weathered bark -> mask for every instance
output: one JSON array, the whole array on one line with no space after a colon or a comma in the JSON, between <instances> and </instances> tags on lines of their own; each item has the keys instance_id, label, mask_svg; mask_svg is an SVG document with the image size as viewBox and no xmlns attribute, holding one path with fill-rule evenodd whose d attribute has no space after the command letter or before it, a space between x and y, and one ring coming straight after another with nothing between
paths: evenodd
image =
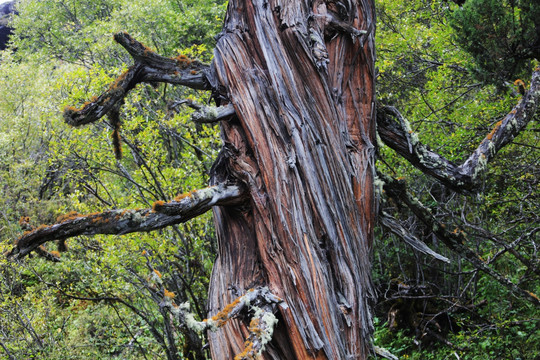
<instances>
[{"instance_id":1,"label":"weathered bark","mask_svg":"<svg viewBox=\"0 0 540 360\"><path fill-rule=\"evenodd\" d=\"M376 213L373 186L374 160L374 86L373 82L374 48L373 38L374 8L372 1L241 1L232 0L229 5L224 31L217 44L214 63L219 82L227 91L226 96L234 106L238 118L221 124L225 151L214 171L215 181L223 182L223 176L236 178L246 183L250 191L251 206L244 209L220 208L214 213L220 249L213 273L210 293L211 315L229 303L241 292L256 285L269 287L270 291L283 299L288 308L280 308L278 327L271 343L262 354L264 359L364 359L368 355L371 324L368 301L372 297L369 256ZM238 320L227 324L223 330L209 335L213 359L230 359L242 351L247 333L247 324ZM335 26L335 18L359 31L347 31L347 26Z\"/></svg>"},{"instance_id":2,"label":"weathered bark","mask_svg":"<svg viewBox=\"0 0 540 360\"><path fill-rule=\"evenodd\" d=\"M223 105L222 112L202 111L202 118L221 121L224 147L213 169L212 184L245 184L248 200L238 205L239 193L220 202L210 202L189 210L206 211L212 205L221 205L214 212L220 252L212 275L209 300L211 316L253 287L265 287L283 300L277 315L279 320L271 341L262 353L262 359L366 359L370 350L371 322L369 302L373 295L370 279L370 253L377 210L373 188L375 144L374 59L374 4L372 0L321 1L258 1L230 0L223 34L218 42L212 67L178 58L170 59L158 56L124 33L114 37L134 58L135 64L103 94L79 109L67 108L64 115L67 122L76 126L96 121L107 113L120 107L126 94L140 82L165 82L213 91ZM155 212L140 210L129 213L129 219L124 219L121 212L114 211L88 216L80 216L33 232L22 237L15 251L22 256L46 241L84 234L111 233L117 234L155 229L186 220L185 212L173 213L176 204L156 203ZM216 359L231 359L245 350L245 340L250 336L248 323L240 319L228 321L223 330L209 335L212 355ZM142 226L139 217L155 219L152 226Z\"/></svg>"}]
</instances>

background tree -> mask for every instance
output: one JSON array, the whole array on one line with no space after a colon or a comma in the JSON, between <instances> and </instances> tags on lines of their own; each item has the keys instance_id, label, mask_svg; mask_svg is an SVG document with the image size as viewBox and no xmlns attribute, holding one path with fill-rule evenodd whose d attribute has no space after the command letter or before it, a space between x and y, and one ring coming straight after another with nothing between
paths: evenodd
<instances>
[{"instance_id":1,"label":"background tree","mask_svg":"<svg viewBox=\"0 0 540 360\"><path fill-rule=\"evenodd\" d=\"M236 25L219 40L224 48L217 47L219 55L215 63L219 82L216 82L211 69L196 61L187 66L187 57L178 57L175 61L159 57L124 34L117 36L117 40L128 49L138 65L126 71L104 95L92 100L81 109L67 109L66 116L74 125L92 118L96 114L103 115L107 107L115 110L114 101L126 101L128 103L123 107L122 119L126 119L125 115L132 115L124 109L129 109L129 99L124 100L125 92L119 90L131 90L137 81L162 81L185 84L198 87L214 87L214 96L224 105L228 100L218 97L224 95L234 103L236 115L231 113L231 107L222 107L217 114L222 114L229 121L223 123L226 151L219 157L214 170L214 181L224 185L178 198L178 201L169 203L155 202L153 214L141 209L133 212L114 212L82 216L74 214L60 221L58 226L45 227L26 234L18 243L19 256L36 247L39 243L58 237L59 234L67 230L60 237L99 232L117 233L128 231L148 230L183 220L209 208L208 201L212 205L219 201L237 201L243 187L237 188L235 184L247 184L252 201L242 202L241 211L227 207L217 212L222 228L217 228L221 246L221 255L216 266L223 272L215 272L214 282L219 290L211 292L211 302L217 304L214 312L221 309L243 291L258 284L272 284L272 280L280 285L271 286L285 301L279 305L281 320L286 320L289 311L289 321L284 321L290 329L295 327L294 323L299 320L294 317L301 313L306 315L298 321L305 322L307 331L285 339L279 335L287 332L278 326L273 342L269 346L265 355L283 358L286 355L278 353L292 346L299 355L302 351L316 352L318 348L320 356L331 357L362 350L346 349L346 346L352 346L366 342L361 340L361 334L355 333L356 327L349 334L348 344L340 334L332 336L327 333L321 339L321 328L331 329L333 326L326 323L333 318L346 323L352 319L352 325L356 316L360 316L364 308L361 292L369 288L367 284L352 290L360 292L352 303L347 296L351 284L349 280L338 286L338 292L325 295L330 298L327 310L306 298L302 298L301 290L298 298L294 298L295 292L305 288L305 294L328 291L332 284L339 284L341 278L347 278L346 273L360 274L357 278L365 282L368 278L366 269L350 271L338 262L348 258L344 254L339 254L339 247L333 241L337 238L320 236L321 233L335 234L346 229L343 239L369 238L371 229L373 212L371 210L346 220L355 222L354 218L363 219L364 224L369 223L367 232L364 225L364 235L359 235L342 224L347 224L340 216L353 213L349 205L355 203L348 200L348 196L357 199L361 188L364 194L364 203L359 204L364 207L372 203L372 197L364 191L372 187L369 184L369 170L361 179L368 181L366 189L362 185L344 187L354 191L348 193L342 189L343 184L355 184L354 177L359 174L351 170L369 167L372 161L370 157L365 158L366 152L359 151L359 143L364 144L366 139L374 140L367 128L360 128L356 130L364 130L366 135L360 137L356 144L354 134L362 134L354 131L355 122L342 125L346 127L332 128L347 118L358 118L345 115L351 104L346 99L355 92L337 92L340 96L334 95L330 89L340 89L323 84L330 79L343 79L335 72L348 66L338 66L341 61L358 60L358 57L333 57L333 51L355 52L357 46L367 46L368 56L373 51L369 41L365 42L372 35L368 25L366 34L356 32L343 21L335 21L336 18L343 20L344 15L338 8L329 7L332 18L321 16L324 6L316 9L313 17L284 9L276 19L255 6L253 9L261 10L252 16L259 20L254 23L272 27L272 22L263 16L269 16L276 21L291 21L291 24L296 24L279 36L285 36L282 43L271 45L271 41L267 45L281 55L276 57L275 53L267 53L264 46L254 59L247 55L257 45L233 54L231 49L240 50L256 37L251 31L239 31L240 37L236 38L238 24L246 24L240 29L250 29L251 22L231 15L226 23ZM409 125L401 115L391 108L379 110L379 135L423 171L436 176L444 184L455 191L478 191L479 175L485 164L493 156L493 147L497 151L527 123L521 122L524 114L528 120L534 112L534 107L525 105L533 103L537 100L535 76L531 82L531 90L528 95L529 102L522 102L516 107L516 112L509 114L503 126L497 126L464 166L459 167L432 153L418 142L414 135L410 135ZM500 270L483 264L477 254L461 244L468 246L468 240L457 233L452 233L443 229L441 221L449 219L438 216L433 217L425 211L425 208L403 190L401 183L380 175L386 181L386 193L391 195L397 203L403 203L415 213L426 225L425 236L437 235L455 253L469 260L475 270L482 270L504 286L513 294L528 298L533 304L536 298L501 275ZM227 330L213 335L214 349L219 349L216 353L226 358L245 350L243 355L248 356L251 342L244 345L245 338L251 330L250 340L258 339L254 334L259 331L257 327L247 326L247 322L229 322L226 326L234 328L236 331ZM296 264L300 264L298 268L288 264L288 273L293 275L287 280L287 276L272 270L281 257L268 258L264 249L268 249L267 238L273 238L273 245L286 258L300 257ZM149 294L157 294L156 302L165 301L171 285L162 283L154 277L154 280L144 282L144 279L139 279L141 284L147 284ZM301 190L288 194L282 201L266 207L265 200L280 198L266 195L274 193L277 195L286 193L285 188L316 190L311 197L298 195ZM299 219L328 219L320 224L315 221L314 238L319 240L313 244L311 237L306 235ZM305 279L299 279L297 274L310 274L328 281L327 286L316 286L308 280L306 284L298 286L297 283L302 284ZM293 49L295 44L293 40L305 45L301 53L305 60L298 62L298 51L293 58L281 46L282 44L293 44L285 46L285 49ZM311 89L307 94L293 86L301 81L291 81L290 77L275 77L284 72L288 75L299 73L291 79L310 79L302 89ZM270 229L279 233L280 229L275 224L281 221L268 223L268 219L282 219L282 223L287 225L282 230L290 232L287 235L269 236L267 233ZM383 223L397 233L403 233L403 226L383 215ZM174 348L174 338L163 341L169 357L178 356L180 350ZM245 93L257 94L264 89L268 95L266 100L251 103ZM261 254L253 253L255 247L235 248L243 243L241 241L251 241L258 238ZM422 251L444 260L445 258L435 254L409 235L407 240ZM350 77L342 81L351 85L354 81L360 81L360 74L367 69L355 68ZM291 173L298 174L289 180L286 187L273 179L286 179L287 176L275 175L275 171L288 175ZM122 300L118 297L97 296L92 299L109 302ZM297 237L292 237L294 245L306 250L290 249L291 244L283 241L296 232ZM145 164L136 156L140 154L126 141L135 161ZM334 165L331 161L336 155L347 156L347 161L341 161ZM361 263L365 258L355 258L359 253L354 253L349 266ZM147 216L150 220L144 223L149 227L138 226L137 219ZM160 278L150 259L146 269ZM297 96L302 94L317 101L301 101ZM331 209L316 217L312 210ZM312 185L325 184L318 178L322 176L325 181L330 180L330 186L319 186ZM263 34L257 44L266 44L269 40ZM370 88L371 85L362 83L361 87L349 86L349 89ZM273 306L272 298L258 299L264 303L264 299L267 301L270 310ZM243 71L252 67L251 61L257 62L253 73ZM225 242L226 236L235 235L235 242ZM238 257L236 251L247 251L247 257ZM237 283L238 288L232 292L227 288L231 284ZM248 90L260 83L266 84L255 91ZM352 176L353 181L339 175L347 172ZM276 110L287 98L285 110ZM292 88L289 99L282 90ZM243 74L243 82L237 83L234 79ZM243 271L231 272L231 276L226 273L234 267ZM173 196L158 196L152 198L165 200ZM303 141L295 141L300 135L308 136ZM227 91L215 87L220 81ZM301 31L303 18L307 36ZM121 172L129 182L134 183L125 172ZM328 50L330 62L327 64L325 50ZM330 152L327 143L337 146ZM304 310L305 304L312 304L313 308ZM132 129L139 133L140 123ZM295 289L285 290L292 282ZM310 153L318 154L316 159L310 158ZM349 134L343 135L343 129L348 128ZM262 163L270 162L272 166L261 166ZM349 247L354 241L343 241ZM363 110L364 115L373 113L369 110ZM405 106L407 98L399 98ZM345 99L342 104L335 100L340 98ZM319 74L312 79L307 74ZM139 193L147 191L137 186ZM326 265L332 271L322 271ZM281 204L292 204L281 209ZM335 215L340 221L330 220ZM278 86L279 90L274 89L269 84ZM281 269L285 269L285 262L282 261ZM151 91L143 95L152 97ZM507 124L520 124L520 126L507 126ZM337 108L329 113L322 111ZM264 143L270 143L272 146L261 146ZM237 64L244 64L239 71ZM420 90L425 83L418 83ZM148 259L148 251L142 256ZM182 75L179 80L175 71ZM252 281L254 275L260 280ZM235 9L235 4L230 5L230 9ZM332 141L323 141L334 136ZM272 150L269 156L264 151ZM184 336L189 339L189 330ZM355 110L363 109L359 104ZM327 123L328 120L334 117L335 120ZM253 230L253 224L260 224ZM365 106L371 107L369 100ZM285 124L283 128L275 124ZM321 169L334 169L324 172ZM227 58L233 56L234 62ZM268 72L258 70L267 68ZM233 176L224 184L226 178ZM231 258L229 252L236 254ZM204 112L197 116L201 119ZM339 210L341 205L346 211ZM169 309L175 314L174 307ZM442 65L433 65L437 69ZM441 80L445 76L438 74ZM245 39L238 44L238 39ZM366 81L369 77L365 77L361 80ZM429 108L430 101L425 101ZM251 258L256 260L244 262ZM327 32L321 31L324 26ZM202 80L207 79L208 83L204 83ZM353 141L347 140L350 135ZM320 116L314 118L313 113ZM328 279L331 274L335 278ZM392 121L393 116L398 122ZM93 193L98 198L99 193ZM289 218L295 220L283 221ZM528 265L529 270L535 270ZM355 303L363 306L356 307ZM234 247L226 248L225 245ZM339 307L332 304L338 303Z\"/></svg>"}]
</instances>

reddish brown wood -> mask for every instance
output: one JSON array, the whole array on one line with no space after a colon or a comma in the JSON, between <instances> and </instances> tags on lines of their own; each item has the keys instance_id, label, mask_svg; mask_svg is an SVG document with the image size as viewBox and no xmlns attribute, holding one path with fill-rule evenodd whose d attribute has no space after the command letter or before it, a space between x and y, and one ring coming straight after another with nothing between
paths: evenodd
<instances>
[{"instance_id":1,"label":"reddish brown wood","mask_svg":"<svg viewBox=\"0 0 540 360\"><path fill-rule=\"evenodd\" d=\"M374 9L372 1L341 1L341 5L322 1L233 1L229 5L224 31L215 51L215 65L218 79L236 110L237 119L223 125L223 137L229 158L223 160L224 167L215 171L217 177L225 173L246 183L251 194L251 206L243 210L222 208L214 212L220 247L212 278L210 295L211 315L227 304L241 292L256 285L267 285L274 294L283 298L288 307L280 310L280 322L271 345L263 354L263 359L362 359L367 357L371 325L368 301L372 297L369 257L376 211L373 187L374 159L374 99L373 74L374 58L373 33ZM224 330L210 335L212 358L231 359L242 350L244 340L247 335L246 324L239 320L226 326ZM359 30L368 30L369 34L354 41L350 33L325 32L325 14L337 16L340 12L346 17L341 19ZM311 31L321 34L328 52L327 70L322 59L314 56Z\"/></svg>"}]
</instances>

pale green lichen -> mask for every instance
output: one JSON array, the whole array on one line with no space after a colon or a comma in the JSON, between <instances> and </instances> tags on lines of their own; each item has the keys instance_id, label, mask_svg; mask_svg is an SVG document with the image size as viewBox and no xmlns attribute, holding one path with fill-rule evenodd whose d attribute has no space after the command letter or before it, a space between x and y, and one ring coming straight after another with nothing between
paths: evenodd
<instances>
[{"instance_id":1,"label":"pale green lichen","mask_svg":"<svg viewBox=\"0 0 540 360\"><path fill-rule=\"evenodd\" d=\"M142 222L143 218L141 214L138 212L136 212L132 214L132 221L134 221L138 223Z\"/></svg>"},{"instance_id":2,"label":"pale green lichen","mask_svg":"<svg viewBox=\"0 0 540 360\"><path fill-rule=\"evenodd\" d=\"M216 107L209 107L208 109L208 113L207 113L209 118L214 120L217 119L218 115L218 112Z\"/></svg>"},{"instance_id":3,"label":"pale green lichen","mask_svg":"<svg viewBox=\"0 0 540 360\"><path fill-rule=\"evenodd\" d=\"M419 139L417 134L413 132L411 132L410 135L411 144L414 146L419 143Z\"/></svg>"},{"instance_id":4,"label":"pale green lichen","mask_svg":"<svg viewBox=\"0 0 540 360\"><path fill-rule=\"evenodd\" d=\"M490 141L488 144L488 150L489 154L493 156L494 155L496 154L496 149L493 141Z\"/></svg>"},{"instance_id":5,"label":"pale green lichen","mask_svg":"<svg viewBox=\"0 0 540 360\"><path fill-rule=\"evenodd\" d=\"M378 148L383 148L385 145L379 135L377 131L376 136L376 141Z\"/></svg>"},{"instance_id":6,"label":"pale green lichen","mask_svg":"<svg viewBox=\"0 0 540 360\"><path fill-rule=\"evenodd\" d=\"M509 121L508 122L506 126L506 129L510 131L512 128L517 130L518 129L518 125L517 121L515 117L511 117L513 118ZM524 113L523 118L524 120L526 116L526 115Z\"/></svg>"},{"instance_id":7,"label":"pale green lichen","mask_svg":"<svg viewBox=\"0 0 540 360\"><path fill-rule=\"evenodd\" d=\"M173 313L178 316L182 314L184 318L186 324L188 328L197 332L202 332L208 329L208 330L212 331L216 331L218 328L214 321L210 319L203 321L196 321L194 314L190 312L190 306L188 302L186 302L178 306L178 308L173 308Z\"/></svg>"},{"instance_id":8,"label":"pale green lichen","mask_svg":"<svg viewBox=\"0 0 540 360\"><path fill-rule=\"evenodd\" d=\"M385 182L376 175L374 177L373 183L375 194L378 196L382 196L383 192L383 188L385 184Z\"/></svg>"},{"instance_id":9,"label":"pale green lichen","mask_svg":"<svg viewBox=\"0 0 540 360\"><path fill-rule=\"evenodd\" d=\"M157 283L162 284L163 282L160 276L155 272L151 272L150 276L150 280Z\"/></svg>"},{"instance_id":10,"label":"pale green lichen","mask_svg":"<svg viewBox=\"0 0 540 360\"><path fill-rule=\"evenodd\" d=\"M265 345L271 341L276 324L277 325L278 321L277 317L272 313L264 310L255 306L251 309L255 310L253 317L253 319L260 319L256 335L262 345L258 353L260 355L263 350L265 349Z\"/></svg>"},{"instance_id":11,"label":"pale green lichen","mask_svg":"<svg viewBox=\"0 0 540 360\"><path fill-rule=\"evenodd\" d=\"M487 159L484 154L482 154L478 157L478 161L475 167L472 175L472 179L476 179L479 174L480 174L486 169L487 165Z\"/></svg>"}]
</instances>

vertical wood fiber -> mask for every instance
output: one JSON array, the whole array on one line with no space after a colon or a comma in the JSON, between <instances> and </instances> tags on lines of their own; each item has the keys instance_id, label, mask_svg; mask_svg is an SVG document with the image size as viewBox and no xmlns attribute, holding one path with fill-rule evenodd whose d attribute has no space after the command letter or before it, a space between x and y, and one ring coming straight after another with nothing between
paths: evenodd
<instances>
[{"instance_id":1,"label":"vertical wood fiber","mask_svg":"<svg viewBox=\"0 0 540 360\"><path fill-rule=\"evenodd\" d=\"M250 190L251 206L243 211L220 207L215 213L220 250L211 281L210 302L214 313L236 297L232 289L244 290L255 285L266 285L289 306L280 310L278 333L263 355L263 359L363 359L367 357L371 332L371 320L368 303L373 294L370 281L370 254L376 210L373 188L374 160L374 6L372 1L334 1L230 0L222 37L218 41L214 63L219 80L238 115L237 119L222 126L227 158L225 168L216 169L216 176L233 176L244 181ZM241 351L247 332L243 321L235 321L209 337L214 359L231 359ZM360 30L372 29L366 41L353 41L350 34L323 32L325 25L322 16L328 11L341 12L343 20ZM316 29L325 40L329 62L326 70L317 67L311 48L310 32Z\"/></svg>"}]
</instances>

